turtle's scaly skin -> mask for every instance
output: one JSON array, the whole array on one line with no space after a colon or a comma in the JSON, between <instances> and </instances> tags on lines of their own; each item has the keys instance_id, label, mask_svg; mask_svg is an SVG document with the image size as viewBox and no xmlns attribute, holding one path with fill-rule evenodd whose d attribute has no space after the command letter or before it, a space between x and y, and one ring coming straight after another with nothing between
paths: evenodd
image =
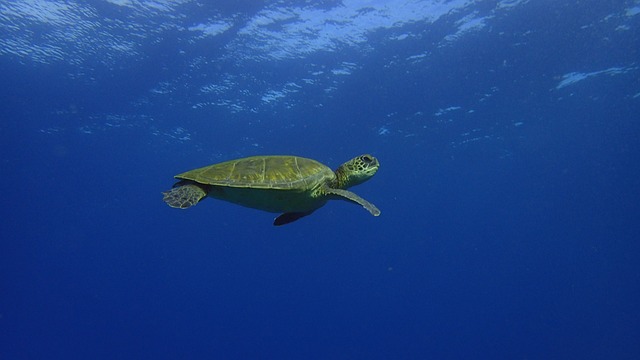
<instances>
[{"instance_id":1,"label":"turtle's scaly skin","mask_svg":"<svg viewBox=\"0 0 640 360\"><path fill-rule=\"evenodd\" d=\"M207 196L249 207L271 212L284 213L276 221L276 226L287 223L309 214L326 203L329 199L341 199L351 201L362 205L376 217L381 212L372 204L345 189L363 182L373 176L379 167L377 159L370 155L361 155L340 166L335 173L328 167L314 160L293 156L257 156L229 161L192 170L175 176L180 180L171 190L164 192L164 200L170 207L185 208L191 207Z\"/></svg>"},{"instance_id":2,"label":"turtle's scaly skin","mask_svg":"<svg viewBox=\"0 0 640 360\"><path fill-rule=\"evenodd\" d=\"M164 194L163 200L171 207L185 209L195 205L202 199L208 195L204 187L186 182L177 182L171 190L162 193Z\"/></svg>"}]
</instances>

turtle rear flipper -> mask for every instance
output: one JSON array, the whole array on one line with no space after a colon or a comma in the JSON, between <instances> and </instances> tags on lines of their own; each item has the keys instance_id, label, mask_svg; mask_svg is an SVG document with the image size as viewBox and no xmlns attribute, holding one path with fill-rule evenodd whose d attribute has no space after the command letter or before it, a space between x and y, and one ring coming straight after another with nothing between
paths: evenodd
<instances>
[{"instance_id":1,"label":"turtle rear flipper","mask_svg":"<svg viewBox=\"0 0 640 360\"><path fill-rule=\"evenodd\" d=\"M379 216L381 212L376 206L354 193L350 191L341 189L328 188L324 190L326 194L334 195L341 199L346 200L358 204L362 206L367 210L374 216Z\"/></svg>"},{"instance_id":2,"label":"turtle rear flipper","mask_svg":"<svg viewBox=\"0 0 640 360\"><path fill-rule=\"evenodd\" d=\"M308 215L309 215L313 212L310 211L308 212L292 212L284 213L278 216L274 221L273 225L275 226L279 226L283 225L288 224Z\"/></svg>"},{"instance_id":3,"label":"turtle rear flipper","mask_svg":"<svg viewBox=\"0 0 640 360\"><path fill-rule=\"evenodd\" d=\"M182 185L179 185L163 193L163 199L167 205L171 207L184 209L195 205L207 195L206 191L198 185L192 184L186 184Z\"/></svg>"}]
</instances>

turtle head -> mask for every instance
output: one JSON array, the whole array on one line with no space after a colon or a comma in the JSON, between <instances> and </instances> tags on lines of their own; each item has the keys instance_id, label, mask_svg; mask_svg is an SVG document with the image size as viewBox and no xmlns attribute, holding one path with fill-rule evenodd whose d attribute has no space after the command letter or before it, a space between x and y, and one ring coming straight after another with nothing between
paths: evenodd
<instances>
[{"instance_id":1,"label":"turtle head","mask_svg":"<svg viewBox=\"0 0 640 360\"><path fill-rule=\"evenodd\" d=\"M335 172L337 185L334 187L344 189L363 183L369 179L376 173L380 166L378 160L370 154L365 154L356 157L344 163Z\"/></svg>"}]
</instances>

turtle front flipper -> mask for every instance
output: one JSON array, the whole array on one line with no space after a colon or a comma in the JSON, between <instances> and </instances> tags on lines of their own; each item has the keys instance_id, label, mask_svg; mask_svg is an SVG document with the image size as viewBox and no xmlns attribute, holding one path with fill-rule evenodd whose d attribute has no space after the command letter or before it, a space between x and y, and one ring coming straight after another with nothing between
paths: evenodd
<instances>
[{"instance_id":1,"label":"turtle front flipper","mask_svg":"<svg viewBox=\"0 0 640 360\"><path fill-rule=\"evenodd\" d=\"M190 183L179 182L171 189L163 193L163 199L167 205L171 207L184 209L195 205L207 195L207 192L200 186Z\"/></svg>"},{"instance_id":2,"label":"turtle front flipper","mask_svg":"<svg viewBox=\"0 0 640 360\"><path fill-rule=\"evenodd\" d=\"M374 216L379 216L381 212L376 206L352 192L344 189L326 188L325 191L326 194L338 196L340 198L358 204L362 206L367 210Z\"/></svg>"}]
</instances>

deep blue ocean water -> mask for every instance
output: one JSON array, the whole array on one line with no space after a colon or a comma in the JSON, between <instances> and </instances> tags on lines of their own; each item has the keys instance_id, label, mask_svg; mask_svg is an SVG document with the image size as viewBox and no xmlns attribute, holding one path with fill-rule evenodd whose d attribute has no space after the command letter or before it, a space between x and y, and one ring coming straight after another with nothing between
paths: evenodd
<instances>
[{"instance_id":1,"label":"deep blue ocean water","mask_svg":"<svg viewBox=\"0 0 640 360\"><path fill-rule=\"evenodd\" d=\"M586 0L460 0L228 1L218 5L204 0L124 0L86 1L0 0L0 187L3 191L0 213L0 359L640 359L640 0ZM334 168L362 152L374 154L382 164L374 179L351 189L379 207L383 213L377 218L351 203L332 201L310 216L283 227L271 226L275 215L209 199L185 211L165 206L160 193L170 188L176 173L225 160L260 154L293 154L316 159Z\"/></svg>"}]
</instances>

